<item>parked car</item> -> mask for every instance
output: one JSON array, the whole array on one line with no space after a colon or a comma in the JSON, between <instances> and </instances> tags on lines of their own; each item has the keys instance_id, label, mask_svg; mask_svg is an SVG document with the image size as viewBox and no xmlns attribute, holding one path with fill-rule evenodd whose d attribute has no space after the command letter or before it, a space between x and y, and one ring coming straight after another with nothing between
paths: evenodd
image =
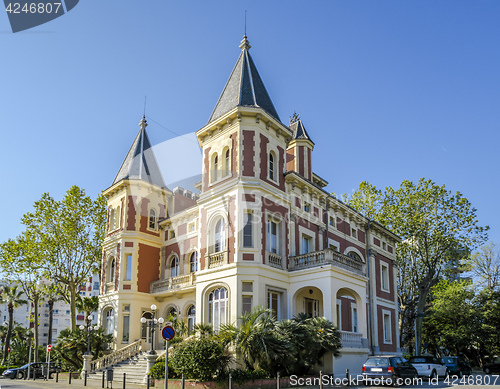
<instances>
[{"instance_id":1,"label":"parked car","mask_svg":"<svg viewBox=\"0 0 500 389\"><path fill-rule=\"evenodd\" d=\"M483 366L483 371L487 374L491 374L494 372L500 372L500 358L498 355L492 362L488 363Z\"/></svg>"},{"instance_id":2,"label":"parked car","mask_svg":"<svg viewBox=\"0 0 500 389\"><path fill-rule=\"evenodd\" d=\"M448 373L447 367L434 356L412 356L409 361L416 369L419 376L423 376L433 378L445 377Z\"/></svg>"},{"instance_id":3,"label":"parked car","mask_svg":"<svg viewBox=\"0 0 500 389\"><path fill-rule=\"evenodd\" d=\"M391 383L396 384L398 383L398 378L404 379L409 378L416 378L418 374L416 369L408 362L403 357L394 355L384 355L382 356L374 356L369 358L364 364L362 368L362 373L365 384L368 384L370 380L374 380L377 379L386 381L391 380Z\"/></svg>"},{"instance_id":4,"label":"parked car","mask_svg":"<svg viewBox=\"0 0 500 389\"><path fill-rule=\"evenodd\" d=\"M471 375L472 369L468 361L464 357L460 356L448 356L441 358L441 362L446 366L448 370L448 374L453 376L454 374L460 378L464 375Z\"/></svg>"},{"instance_id":5,"label":"parked car","mask_svg":"<svg viewBox=\"0 0 500 389\"><path fill-rule=\"evenodd\" d=\"M23 379L28 376L28 366L30 366L29 378L40 378L44 377L45 370L47 367L47 363L43 362L35 362L37 363L26 364L18 368L6 369L2 375L7 378L16 379L14 378ZM51 378L53 374L60 370L60 367L54 363L50 363L50 367L49 378Z\"/></svg>"}]
</instances>

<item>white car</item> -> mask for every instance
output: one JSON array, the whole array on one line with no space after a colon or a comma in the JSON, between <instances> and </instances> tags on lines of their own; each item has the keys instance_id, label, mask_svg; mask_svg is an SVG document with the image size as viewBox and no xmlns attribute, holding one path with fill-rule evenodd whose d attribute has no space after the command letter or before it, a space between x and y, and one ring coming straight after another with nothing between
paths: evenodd
<instances>
[{"instance_id":1,"label":"white car","mask_svg":"<svg viewBox=\"0 0 500 389\"><path fill-rule=\"evenodd\" d=\"M409 361L417 371L418 375L433 378L445 377L448 374L447 367L442 363L434 356L412 356Z\"/></svg>"}]
</instances>

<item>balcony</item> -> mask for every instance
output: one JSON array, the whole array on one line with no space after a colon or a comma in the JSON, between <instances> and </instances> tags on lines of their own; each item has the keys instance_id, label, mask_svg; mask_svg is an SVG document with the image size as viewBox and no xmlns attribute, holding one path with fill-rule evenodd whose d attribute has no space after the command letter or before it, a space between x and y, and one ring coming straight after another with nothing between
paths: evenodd
<instances>
[{"instance_id":1,"label":"balcony","mask_svg":"<svg viewBox=\"0 0 500 389\"><path fill-rule=\"evenodd\" d=\"M268 264L273 267L281 269L283 268L283 261L281 256L274 253L268 253Z\"/></svg>"},{"instance_id":2,"label":"balcony","mask_svg":"<svg viewBox=\"0 0 500 389\"><path fill-rule=\"evenodd\" d=\"M156 293L161 292L178 290L185 289L195 286L196 280L195 273L188 273L190 274L181 275L162 280L155 281L150 284L150 293Z\"/></svg>"},{"instance_id":3,"label":"balcony","mask_svg":"<svg viewBox=\"0 0 500 389\"><path fill-rule=\"evenodd\" d=\"M309 253L296 256L290 257L290 271L294 271L326 265L331 265L345 269L360 275L365 275L364 266L363 262L338 252L332 249L325 249L323 250Z\"/></svg>"},{"instance_id":4,"label":"balcony","mask_svg":"<svg viewBox=\"0 0 500 389\"><path fill-rule=\"evenodd\" d=\"M220 267L227 264L227 251L221 251L216 253L208 254L206 258L207 260L207 268L210 269Z\"/></svg>"},{"instance_id":5,"label":"balcony","mask_svg":"<svg viewBox=\"0 0 500 389\"><path fill-rule=\"evenodd\" d=\"M361 348L363 347L362 342L362 334L360 333L344 331L339 331L341 336L341 341L343 349L344 348Z\"/></svg>"}]
</instances>

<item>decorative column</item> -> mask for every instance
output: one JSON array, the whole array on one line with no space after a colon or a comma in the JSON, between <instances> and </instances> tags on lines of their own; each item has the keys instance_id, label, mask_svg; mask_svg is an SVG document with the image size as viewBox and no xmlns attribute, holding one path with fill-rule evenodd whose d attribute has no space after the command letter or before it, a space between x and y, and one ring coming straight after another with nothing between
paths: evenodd
<instances>
[{"instance_id":1,"label":"decorative column","mask_svg":"<svg viewBox=\"0 0 500 389\"><path fill-rule=\"evenodd\" d=\"M93 355L89 353L88 355L87 353L83 355L83 365L81 373L81 379L85 379L85 374L89 375L90 371L90 364L93 357Z\"/></svg>"}]
</instances>

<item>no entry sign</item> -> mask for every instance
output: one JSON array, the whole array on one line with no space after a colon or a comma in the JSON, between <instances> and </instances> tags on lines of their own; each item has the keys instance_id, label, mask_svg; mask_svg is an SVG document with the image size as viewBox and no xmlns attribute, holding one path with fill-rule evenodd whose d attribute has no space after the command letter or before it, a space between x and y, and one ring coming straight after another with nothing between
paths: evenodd
<instances>
[{"instance_id":1,"label":"no entry sign","mask_svg":"<svg viewBox=\"0 0 500 389\"><path fill-rule=\"evenodd\" d=\"M173 327L166 325L162 330L162 335L165 340L169 341L173 339L175 335L175 331Z\"/></svg>"}]
</instances>

